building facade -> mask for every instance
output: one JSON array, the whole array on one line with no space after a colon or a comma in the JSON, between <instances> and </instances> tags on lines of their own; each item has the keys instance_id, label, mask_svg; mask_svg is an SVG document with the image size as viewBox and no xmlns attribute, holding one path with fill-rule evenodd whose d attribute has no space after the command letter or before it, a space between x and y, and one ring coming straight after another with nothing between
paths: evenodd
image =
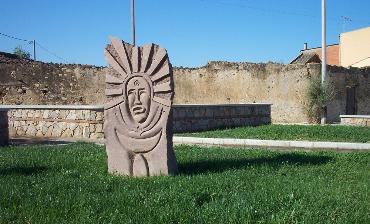
<instances>
[{"instance_id":1,"label":"building facade","mask_svg":"<svg viewBox=\"0 0 370 224\"><path fill-rule=\"evenodd\" d=\"M349 32L343 33L340 36L340 65L344 67L365 67L370 66L370 27L365 28Z\"/></svg>"},{"instance_id":2,"label":"building facade","mask_svg":"<svg viewBox=\"0 0 370 224\"><path fill-rule=\"evenodd\" d=\"M370 27L365 28L349 32L343 33L340 36L340 44L327 45L327 64L332 66L353 67L366 67L370 66ZM303 49L300 53L290 64L300 64L317 63L321 63L322 59L322 47L314 48L307 48L307 43Z\"/></svg>"}]
</instances>

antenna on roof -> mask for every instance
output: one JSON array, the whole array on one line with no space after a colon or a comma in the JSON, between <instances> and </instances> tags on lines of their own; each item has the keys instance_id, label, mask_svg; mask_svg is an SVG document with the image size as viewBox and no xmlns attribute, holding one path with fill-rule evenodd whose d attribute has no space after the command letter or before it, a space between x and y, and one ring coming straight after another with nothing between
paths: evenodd
<instances>
[{"instance_id":1,"label":"antenna on roof","mask_svg":"<svg viewBox=\"0 0 370 224\"><path fill-rule=\"evenodd\" d=\"M348 17L344 16L341 16L342 22L342 33L346 31L346 24L353 21L352 20L352 19Z\"/></svg>"}]
</instances>

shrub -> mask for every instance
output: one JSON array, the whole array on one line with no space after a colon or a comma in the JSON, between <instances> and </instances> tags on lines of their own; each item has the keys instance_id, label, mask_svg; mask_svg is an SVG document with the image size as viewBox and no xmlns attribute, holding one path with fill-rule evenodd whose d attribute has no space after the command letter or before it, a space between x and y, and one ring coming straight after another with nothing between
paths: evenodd
<instances>
[{"instance_id":1,"label":"shrub","mask_svg":"<svg viewBox=\"0 0 370 224\"><path fill-rule=\"evenodd\" d=\"M28 59L32 58L31 57L31 54L25 50L20 46L18 46L14 48L13 53L21 58Z\"/></svg>"},{"instance_id":2,"label":"shrub","mask_svg":"<svg viewBox=\"0 0 370 224\"><path fill-rule=\"evenodd\" d=\"M321 82L321 78L316 76L315 77L311 77L309 85L307 91L307 100L306 109L308 117L311 123L320 123L322 113L324 113L324 111L328 103L333 100L336 94L335 91L333 83L326 81L322 84Z\"/></svg>"}]
</instances>

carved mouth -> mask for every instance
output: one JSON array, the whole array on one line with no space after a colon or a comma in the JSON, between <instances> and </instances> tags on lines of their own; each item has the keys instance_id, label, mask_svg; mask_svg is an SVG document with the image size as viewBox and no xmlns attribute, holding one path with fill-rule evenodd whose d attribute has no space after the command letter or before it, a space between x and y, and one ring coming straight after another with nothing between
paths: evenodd
<instances>
[{"instance_id":1,"label":"carved mouth","mask_svg":"<svg viewBox=\"0 0 370 224\"><path fill-rule=\"evenodd\" d=\"M147 110L142 106L134 106L132 110L135 115L141 114L145 112Z\"/></svg>"}]
</instances>

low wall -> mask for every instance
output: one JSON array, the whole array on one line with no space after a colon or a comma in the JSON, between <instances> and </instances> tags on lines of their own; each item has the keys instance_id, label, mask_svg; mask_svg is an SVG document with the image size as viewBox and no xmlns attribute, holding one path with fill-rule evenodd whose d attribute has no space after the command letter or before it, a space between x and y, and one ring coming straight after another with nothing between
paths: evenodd
<instances>
[{"instance_id":1,"label":"low wall","mask_svg":"<svg viewBox=\"0 0 370 224\"><path fill-rule=\"evenodd\" d=\"M342 115L340 116L341 120L341 124L344 125L359 126L370 127L370 115Z\"/></svg>"},{"instance_id":2,"label":"low wall","mask_svg":"<svg viewBox=\"0 0 370 224\"><path fill-rule=\"evenodd\" d=\"M104 138L103 126L104 120L104 111L103 106L94 106L56 105L52 106L34 105L22 105L18 106L12 105L0 105L0 111L3 118L0 122L8 125L2 125L3 128L1 132L9 135L0 136L0 141L7 141L8 138L19 137L58 138L88 139L93 140ZM174 132L188 132L204 130L210 130L218 128L246 126L253 126L271 123L271 104L233 104L231 105L173 105Z\"/></svg>"},{"instance_id":3,"label":"low wall","mask_svg":"<svg viewBox=\"0 0 370 224\"><path fill-rule=\"evenodd\" d=\"M247 126L254 126L271 123L271 104L220 104L218 105L177 105L173 107L174 132L178 133L185 132L190 132L210 130L214 129Z\"/></svg>"},{"instance_id":4,"label":"low wall","mask_svg":"<svg viewBox=\"0 0 370 224\"><path fill-rule=\"evenodd\" d=\"M103 129L103 109L99 106L40 106L36 105L34 106L9 106L7 111L9 122L9 133L10 137L36 137L59 138L93 139L97 139L104 138Z\"/></svg>"}]
</instances>

